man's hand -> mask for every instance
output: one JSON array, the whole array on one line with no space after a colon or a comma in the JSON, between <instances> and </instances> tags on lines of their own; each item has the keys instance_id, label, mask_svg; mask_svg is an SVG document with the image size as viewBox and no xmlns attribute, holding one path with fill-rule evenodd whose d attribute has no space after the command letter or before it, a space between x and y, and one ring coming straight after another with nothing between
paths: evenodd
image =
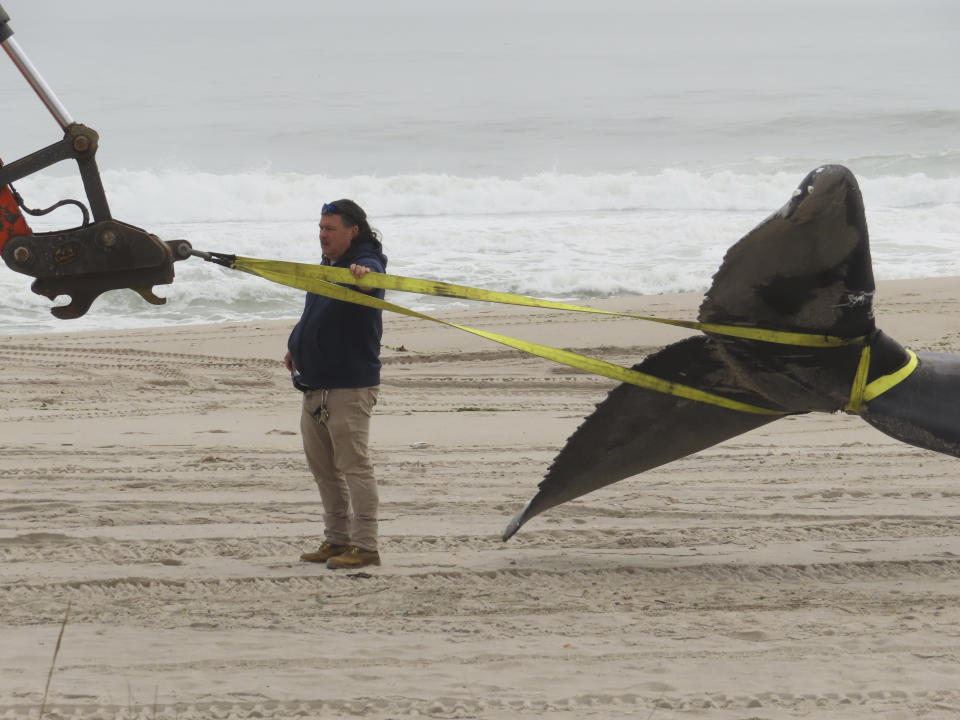
<instances>
[{"instance_id":1,"label":"man's hand","mask_svg":"<svg viewBox=\"0 0 960 720\"><path fill-rule=\"evenodd\" d=\"M352 264L348 267L355 278L360 279L364 277L368 273L373 271L369 268L358 264ZM358 288L365 291L373 289L371 287L360 283L356 283Z\"/></svg>"},{"instance_id":2,"label":"man's hand","mask_svg":"<svg viewBox=\"0 0 960 720\"><path fill-rule=\"evenodd\" d=\"M283 359L284 365L288 371L293 375L296 371L296 370L293 364L292 355L288 350Z\"/></svg>"}]
</instances>

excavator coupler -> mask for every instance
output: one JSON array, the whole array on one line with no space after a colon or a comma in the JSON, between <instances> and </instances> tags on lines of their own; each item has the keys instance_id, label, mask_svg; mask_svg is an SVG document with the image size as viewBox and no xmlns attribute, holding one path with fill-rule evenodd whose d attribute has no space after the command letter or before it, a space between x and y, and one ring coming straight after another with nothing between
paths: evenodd
<instances>
[{"instance_id":1,"label":"excavator coupler","mask_svg":"<svg viewBox=\"0 0 960 720\"><path fill-rule=\"evenodd\" d=\"M173 262L189 257L192 246L185 240L163 241L141 229L112 218L95 158L100 138L93 129L76 122L43 79L14 38L7 13L0 4L0 45L60 126L64 133L61 140L6 165L0 162L0 252L5 263L13 270L34 277L31 290L52 300L61 295L71 296L71 303L51 308L53 315L64 320L84 315L99 295L110 290L128 288L137 292L150 303L161 304L166 301L153 294L153 285L171 283L174 277ZM45 210L28 210L10 184L63 160L76 160L93 218L90 222L86 207L77 200L63 200ZM32 233L20 212L20 208L33 215L42 215L64 204L78 205L83 213L82 226L54 232Z\"/></svg>"},{"instance_id":2,"label":"excavator coupler","mask_svg":"<svg viewBox=\"0 0 960 720\"><path fill-rule=\"evenodd\" d=\"M191 244L185 240L163 241L137 227L112 219L94 222L86 226L55 232L11 236L3 247L2 258L11 269L36 278L31 287L33 291L52 300L61 295L71 296L71 303L51 308L52 314L61 319L73 319L84 315L98 296L106 291L124 288L133 289L151 304L162 304L166 301L153 293L153 285L172 283L174 278L173 262L190 257Z\"/></svg>"}]
</instances>

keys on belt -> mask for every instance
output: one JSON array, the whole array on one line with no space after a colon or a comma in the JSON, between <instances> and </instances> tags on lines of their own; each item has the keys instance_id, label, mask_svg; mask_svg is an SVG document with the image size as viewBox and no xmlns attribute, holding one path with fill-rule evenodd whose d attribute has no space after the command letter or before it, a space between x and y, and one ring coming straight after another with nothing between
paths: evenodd
<instances>
[{"instance_id":1,"label":"keys on belt","mask_svg":"<svg viewBox=\"0 0 960 720\"><path fill-rule=\"evenodd\" d=\"M312 413L318 422L325 424L329 421L330 414L327 408L328 390L322 388L321 393L320 406Z\"/></svg>"}]
</instances>

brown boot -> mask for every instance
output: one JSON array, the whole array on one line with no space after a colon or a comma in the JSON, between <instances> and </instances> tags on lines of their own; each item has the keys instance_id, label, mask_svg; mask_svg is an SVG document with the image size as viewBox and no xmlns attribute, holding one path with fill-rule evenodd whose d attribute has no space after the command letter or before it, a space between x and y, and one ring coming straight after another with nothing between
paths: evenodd
<instances>
[{"instance_id":1,"label":"brown boot","mask_svg":"<svg viewBox=\"0 0 960 720\"><path fill-rule=\"evenodd\" d=\"M350 546L332 543L326 540L316 552L309 552L301 554L300 559L302 562L325 563L331 558L337 556L350 550Z\"/></svg>"},{"instance_id":2,"label":"brown boot","mask_svg":"<svg viewBox=\"0 0 960 720\"><path fill-rule=\"evenodd\" d=\"M358 568L370 565L375 565L379 566L381 562L378 551L373 551L365 550L355 546L350 546L347 551L332 557L327 562L327 567L331 569L347 569Z\"/></svg>"}]
</instances>

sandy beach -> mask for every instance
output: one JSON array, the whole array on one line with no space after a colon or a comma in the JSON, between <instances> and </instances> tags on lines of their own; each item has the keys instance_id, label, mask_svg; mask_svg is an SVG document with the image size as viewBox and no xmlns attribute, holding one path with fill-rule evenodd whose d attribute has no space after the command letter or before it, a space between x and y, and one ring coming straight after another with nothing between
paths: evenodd
<instances>
[{"instance_id":1,"label":"sandy beach","mask_svg":"<svg viewBox=\"0 0 960 720\"><path fill-rule=\"evenodd\" d=\"M298 432L298 399L280 362L290 322L263 322L150 330L0 336L0 443L0 719L37 718L59 630L70 607L43 717L87 719L484 718L718 718L952 718L960 714L960 493L957 459L897 443L852 415L794 416L554 509L534 519L506 544L499 539L508 519L530 498L553 456L613 384L423 320L385 316L383 387L372 430L381 495L382 567L342 573L297 561L320 542L320 499L303 461ZM627 366L688 332L631 320L482 305L443 315L461 323L583 352ZM876 306L879 327L911 348L960 352L960 278L880 282ZM596 307L693 319L700 294L614 298Z\"/></svg>"}]
</instances>

